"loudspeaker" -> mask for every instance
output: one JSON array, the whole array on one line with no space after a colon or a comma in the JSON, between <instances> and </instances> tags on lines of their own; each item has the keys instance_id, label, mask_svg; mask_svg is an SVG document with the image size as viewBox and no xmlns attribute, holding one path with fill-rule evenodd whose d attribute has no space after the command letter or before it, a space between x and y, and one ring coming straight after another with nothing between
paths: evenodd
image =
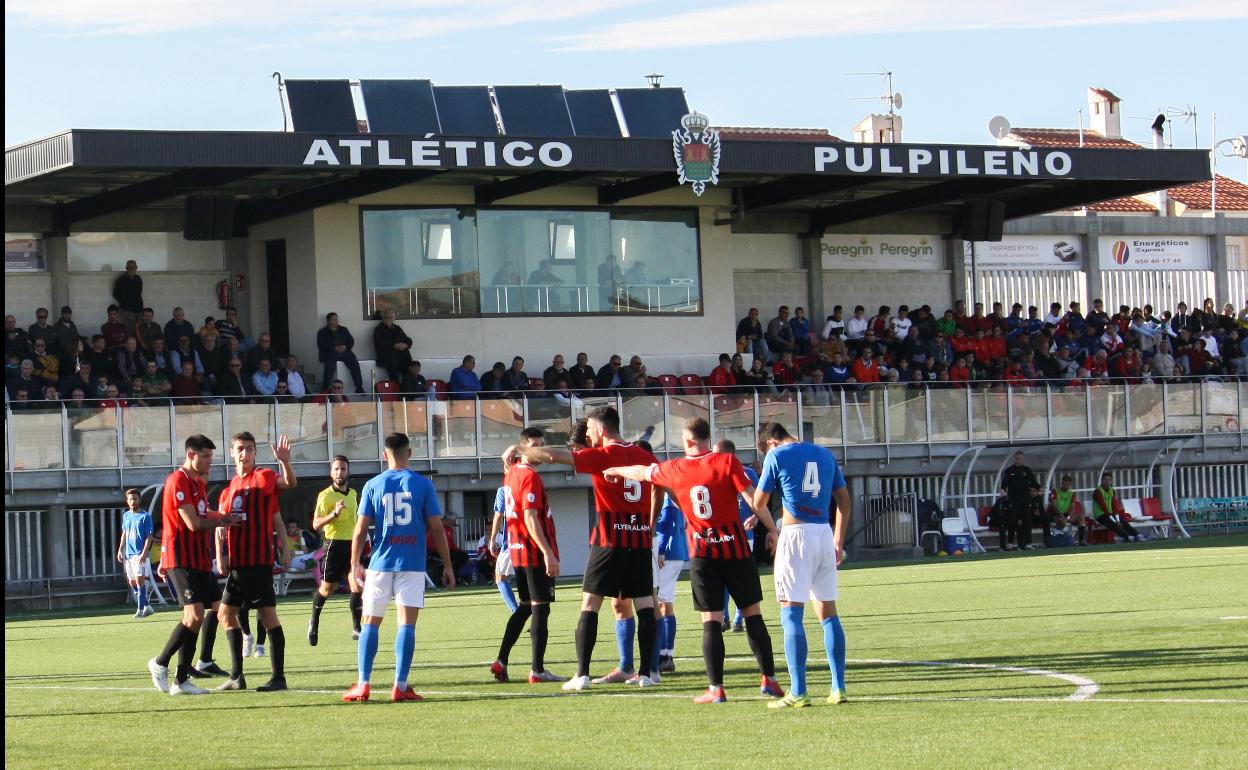
<instances>
[{"instance_id":1,"label":"loudspeaker","mask_svg":"<svg viewBox=\"0 0 1248 770\"><path fill-rule=\"evenodd\" d=\"M186 240L198 241L207 240L221 240L233 237L234 231L234 202L233 197L205 195L188 195L185 200L183 235Z\"/></svg>"},{"instance_id":2,"label":"loudspeaker","mask_svg":"<svg viewBox=\"0 0 1248 770\"><path fill-rule=\"evenodd\" d=\"M1003 229L1005 211L1004 201L974 198L966 200L962 214L961 229L963 239L973 241L1002 241Z\"/></svg>"}]
</instances>

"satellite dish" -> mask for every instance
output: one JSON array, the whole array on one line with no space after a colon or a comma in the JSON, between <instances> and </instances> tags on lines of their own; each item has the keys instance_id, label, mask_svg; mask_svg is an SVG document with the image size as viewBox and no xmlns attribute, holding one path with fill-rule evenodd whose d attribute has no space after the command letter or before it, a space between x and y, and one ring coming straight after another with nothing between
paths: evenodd
<instances>
[{"instance_id":1,"label":"satellite dish","mask_svg":"<svg viewBox=\"0 0 1248 770\"><path fill-rule=\"evenodd\" d=\"M1003 116L998 115L992 118L988 125L988 129L991 136L995 139L1001 139L1007 136L1011 130L1011 126L1008 120Z\"/></svg>"},{"instance_id":2,"label":"satellite dish","mask_svg":"<svg viewBox=\"0 0 1248 770\"><path fill-rule=\"evenodd\" d=\"M903 98L901 93L897 92L892 95L891 100L892 107L895 109L900 109L903 105Z\"/></svg>"}]
</instances>

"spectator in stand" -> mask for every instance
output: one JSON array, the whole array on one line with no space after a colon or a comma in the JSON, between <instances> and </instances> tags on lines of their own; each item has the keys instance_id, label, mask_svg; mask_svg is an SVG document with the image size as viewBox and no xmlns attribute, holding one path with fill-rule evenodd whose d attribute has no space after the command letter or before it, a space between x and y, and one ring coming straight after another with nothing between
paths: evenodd
<instances>
[{"instance_id":1,"label":"spectator in stand","mask_svg":"<svg viewBox=\"0 0 1248 770\"><path fill-rule=\"evenodd\" d=\"M973 315L967 316L963 316L958 322L958 327L964 330L968 337L973 337L978 330L982 328L986 330L992 323L983 314L983 304L978 302L974 304Z\"/></svg>"},{"instance_id":2,"label":"spectator in stand","mask_svg":"<svg viewBox=\"0 0 1248 770\"><path fill-rule=\"evenodd\" d=\"M1095 330L1090 327L1083 327L1083 332L1081 336L1076 339L1079 346L1079 353L1080 357L1087 358L1093 357L1098 352L1105 352L1105 347L1100 335L1096 334Z\"/></svg>"},{"instance_id":3,"label":"spectator in stand","mask_svg":"<svg viewBox=\"0 0 1248 770\"><path fill-rule=\"evenodd\" d=\"M1177 311L1174 316L1170 319L1169 323L1171 330L1174 335L1179 335L1183 330L1194 331L1199 328L1197 320L1189 313L1187 303L1180 301L1177 307Z\"/></svg>"},{"instance_id":4,"label":"spectator in stand","mask_svg":"<svg viewBox=\"0 0 1248 770\"><path fill-rule=\"evenodd\" d=\"M318 331L317 342L320 360L323 364L322 382L332 382L338 362L345 364L349 371L357 393L363 393L361 369L357 358L353 351L354 339L347 328L339 325L337 313L330 312L326 316L326 326Z\"/></svg>"},{"instance_id":5,"label":"spectator in stand","mask_svg":"<svg viewBox=\"0 0 1248 770\"><path fill-rule=\"evenodd\" d=\"M428 383L422 372L422 366L420 360L413 360L408 363L407 368L400 383L400 392L405 396L413 397L417 399L425 397L428 392Z\"/></svg>"},{"instance_id":6,"label":"spectator in stand","mask_svg":"<svg viewBox=\"0 0 1248 770\"><path fill-rule=\"evenodd\" d=\"M262 331L257 338L257 344L246 352L245 357L246 370L254 372L259 370L261 360L267 360L272 371L276 372L281 368L282 360L273 348L271 335Z\"/></svg>"},{"instance_id":7,"label":"spectator in stand","mask_svg":"<svg viewBox=\"0 0 1248 770\"><path fill-rule=\"evenodd\" d=\"M220 338L218 342L223 347L228 346L228 340L232 338L238 340L242 350L246 337L245 333L241 328L238 321L238 313L236 307L230 306L224 309L226 314L225 319L218 319L214 323Z\"/></svg>"},{"instance_id":8,"label":"spectator in stand","mask_svg":"<svg viewBox=\"0 0 1248 770\"><path fill-rule=\"evenodd\" d=\"M1125 511L1122 502L1112 484L1112 473L1106 472L1101 475L1100 485L1093 491L1093 517L1103 527L1130 542L1140 542L1146 539L1143 535L1134 529L1125 519Z\"/></svg>"},{"instance_id":9,"label":"spectator in stand","mask_svg":"<svg viewBox=\"0 0 1248 770\"><path fill-rule=\"evenodd\" d=\"M1120 353L1124 347L1124 342L1118 332L1117 326L1111 323L1105 326L1105 330L1100 337L1100 344L1109 356L1113 357ZM1088 329L1095 333L1095 328L1089 325Z\"/></svg>"},{"instance_id":10,"label":"spectator in stand","mask_svg":"<svg viewBox=\"0 0 1248 770\"><path fill-rule=\"evenodd\" d=\"M521 356L514 356L511 368L505 371L501 379L501 389L505 391L509 397L516 398L523 397L525 392L531 389L529 378L523 367L525 362Z\"/></svg>"},{"instance_id":11,"label":"spectator in stand","mask_svg":"<svg viewBox=\"0 0 1248 770\"><path fill-rule=\"evenodd\" d=\"M341 380L335 379L330 384L328 391L325 396L326 403L332 405L349 403L349 398L345 393L345 388L344 384Z\"/></svg>"},{"instance_id":12,"label":"spectator in stand","mask_svg":"<svg viewBox=\"0 0 1248 770\"><path fill-rule=\"evenodd\" d=\"M78 365L77 370L68 368L64 370L64 374L59 386L60 391L63 397L67 397L76 389L80 389L85 393L91 390L94 381L92 365L89 361L83 360Z\"/></svg>"},{"instance_id":13,"label":"spectator in stand","mask_svg":"<svg viewBox=\"0 0 1248 770\"><path fill-rule=\"evenodd\" d=\"M1057 334L1064 334L1068 337L1072 338L1084 335L1084 331L1088 326L1080 311L1078 302L1070 302L1069 311L1063 316L1057 328ZM1095 334L1094 328L1091 336L1100 336Z\"/></svg>"},{"instance_id":14,"label":"spectator in stand","mask_svg":"<svg viewBox=\"0 0 1248 770\"><path fill-rule=\"evenodd\" d=\"M863 387L880 382L880 370L879 365L875 358L875 352L872 346L866 345L861 350L860 356L854 360L851 366L851 373L854 381Z\"/></svg>"},{"instance_id":15,"label":"spectator in stand","mask_svg":"<svg viewBox=\"0 0 1248 770\"><path fill-rule=\"evenodd\" d=\"M289 394L295 399L302 400L308 396L306 383L298 369L298 358L292 354L286 357L283 367L278 372L279 380L286 383Z\"/></svg>"},{"instance_id":16,"label":"spectator in stand","mask_svg":"<svg viewBox=\"0 0 1248 770\"><path fill-rule=\"evenodd\" d=\"M744 339L746 349L741 352L753 353L754 357L766 359L771 356L759 317L759 309L750 307L746 317L738 323L735 336L739 340Z\"/></svg>"},{"instance_id":17,"label":"spectator in stand","mask_svg":"<svg viewBox=\"0 0 1248 770\"><path fill-rule=\"evenodd\" d=\"M196 372L193 360L186 359L181 361L181 368L179 372L171 381L170 395L179 400L178 403L197 403L198 398L202 391L202 376Z\"/></svg>"},{"instance_id":18,"label":"spectator in stand","mask_svg":"<svg viewBox=\"0 0 1248 770\"><path fill-rule=\"evenodd\" d=\"M565 358L560 354L556 354L552 360L552 364L543 371L543 379L546 389L551 390L555 390L559 380L571 381L571 375L565 364Z\"/></svg>"},{"instance_id":19,"label":"spectator in stand","mask_svg":"<svg viewBox=\"0 0 1248 770\"><path fill-rule=\"evenodd\" d=\"M198 330L197 335L200 338L211 337L215 339L219 338L220 334L216 325L216 320L211 316L205 316L204 325Z\"/></svg>"},{"instance_id":20,"label":"spectator in stand","mask_svg":"<svg viewBox=\"0 0 1248 770\"><path fill-rule=\"evenodd\" d=\"M26 411L33 408L33 403L29 396L31 391L25 386L18 386L10 392L8 406L13 412Z\"/></svg>"},{"instance_id":21,"label":"spectator in stand","mask_svg":"<svg viewBox=\"0 0 1248 770\"><path fill-rule=\"evenodd\" d=\"M1211 358L1215 359L1215 362L1220 361L1221 357L1220 346L1214 328L1208 326L1199 334L1199 339L1203 340L1205 344L1205 348Z\"/></svg>"},{"instance_id":22,"label":"spectator in stand","mask_svg":"<svg viewBox=\"0 0 1248 770\"><path fill-rule=\"evenodd\" d=\"M881 305L878 312L868 320L868 330L873 332L877 338L882 338L888 329L888 321L891 309L888 305Z\"/></svg>"},{"instance_id":23,"label":"spectator in stand","mask_svg":"<svg viewBox=\"0 0 1248 770\"><path fill-rule=\"evenodd\" d=\"M640 356L632 355L628 365L621 368L619 375L623 387L631 387L635 380L637 374L646 375L646 369Z\"/></svg>"},{"instance_id":24,"label":"spectator in stand","mask_svg":"<svg viewBox=\"0 0 1248 770\"><path fill-rule=\"evenodd\" d=\"M1149 369L1154 379L1173 379L1176 366L1175 358L1171 353L1171 345L1168 339L1162 338L1157 342L1157 350L1149 363Z\"/></svg>"},{"instance_id":25,"label":"spectator in stand","mask_svg":"<svg viewBox=\"0 0 1248 770\"><path fill-rule=\"evenodd\" d=\"M109 388L112 384L107 376L96 373L95 377L95 381L92 387L87 394L88 398L93 399L102 399L106 397Z\"/></svg>"},{"instance_id":26,"label":"spectator in stand","mask_svg":"<svg viewBox=\"0 0 1248 770\"><path fill-rule=\"evenodd\" d=\"M896 345L896 352L899 359L913 362L922 363L927 359L928 347L919 337L919 329L912 325L908 328L906 336Z\"/></svg>"},{"instance_id":27,"label":"spectator in stand","mask_svg":"<svg viewBox=\"0 0 1248 770\"><path fill-rule=\"evenodd\" d=\"M1216 323L1217 319L1217 313L1215 304L1213 298L1207 298L1203 301L1201 309L1191 313L1201 328L1206 328L1212 323Z\"/></svg>"},{"instance_id":28,"label":"spectator in stand","mask_svg":"<svg viewBox=\"0 0 1248 770\"><path fill-rule=\"evenodd\" d=\"M205 368L199 353L195 349L191 341L191 337L182 334L177 340L176 348L170 353L171 362L175 371L181 371L183 361L188 361L192 363L196 374L202 377L206 374Z\"/></svg>"},{"instance_id":29,"label":"spectator in stand","mask_svg":"<svg viewBox=\"0 0 1248 770\"><path fill-rule=\"evenodd\" d=\"M580 390L587 388L586 379L596 379L596 372L592 366L588 363L588 355L583 352L577 354L576 363L568 372L568 381L570 386L575 389Z\"/></svg>"},{"instance_id":30,"label":"spectator in stand","mask_svg":"<svg viewBox=\"0 0 1248 770\"><path fill-rule=\"evenodd\" d=\"M749 371L744 365L744 360L743 355L739 353L734 353L731 359L731 373L739 388L734 392L743 393L747 392L747 389L743 387L746 383L745 381Z\"/></svg>"},{"instance_id":31,"label":"spectator in stand","mask_svg":"<svg viewBox=\"0 0 1248 770\"><path fill-rule=\"evenodd\" d=\"M821 406L831 406L835 400L834 388L829 384L825 383L824 370L816 367L810 374L808 383L802 390L803 403L808 405Z\"/></svg>"},{"instance_id":32,"label":"spectator in stand","mask_svg":"<svg viewBox=\"0 0 1248 770\"><path fill-rule=\"evenodd\" d=\"M104 339L106 349L112 354L124 347L126 340L131 334L128 326L122 322L118 305L110 305L107 310L107 321L101 325L101 334Z\"/></svg>"},{"instance_id":33,"label":"spectator in stand","mask_svg":"<svg viewBox=\"0 0 1248 770\"><path fill-rule=\"evenodd\" d=\"M147 360L155 363L160 371L168 378L172 377L175 370L172 357L168 350L166 349L163 337L157 337L152 340L152 349L144 355Z\"/></svg>"},{"instance_id":34,"label":"spectator in stand","mask_svg":"<svg viewBox=\"0 0 1248 770\"><path fill-rule=\"evenodd\" d=\"M955 357L953 349L949 342L948 336L943 331L936 331L928 347L927 353L929 360L934 360L935 363L948 369L953 364Z\"/></svg>"},{"instance_id":35,"label":"spectator in stand","mask_svg":"<svg viewBox=\"0 0 1248 770\"><path fill-rule=\"evenodd\" d=\"M146 405L151 406L167 403L168 398L172 391L172 384L164 371L157 366L156 362L148 360L145 366L145 371L140 381L139 389Z\"/></svg>"},{"instance_id":36,"label":"spectator in stand","mask_svg":"<svg viewBox=\"0 0 1248 770\"><path fill-rule=\"evenodd\" d=\"M98 405L101 410L110 410L118 408L126 408L130 404L122 397L119 389L116 385L110 384L105 389L102 399Z\"/></svg>"},{"instance_id":37,"label":"spectator in stand","mask_svg":"<svg viewBox=\"0 0 1248 770\"><path fill-rule=\"evenodd\" d=\"M965 387L972 380L972 373L967 355L963 354L958 356L953 367L950 368L948 374L948 381L955 384L958 387Z\"/></svg>"},{"instance_id":38,"label":"spectator in stand","mask_svg":"<svg viewBox=\"0 0 1248 770\"><path fill-rule=\"evenodd\" d=\"M1061 303L1053 302L1050 306L1049 312L1043 319L1043 323L1048 327L1057 328L1061 323L1063 316Z\"/></svg>"},{"instance_id":39,"label":"spectator in stand","mask_svg":"<svg viewBox=\"0 0 1248 770\"><path fill-rule=\"evenodd\" d=\"M596 381L594 377L587 377L583 382L583 388L578 391L578 394L583 397L586 397L595 395L596 387Z\"/></svg>"},{"instance_id":40,"label":"spectator in stand","mask_svg":"<svg viewBox=\"0 0 1248 770\"><path fill-rule=\"evenodd\" d=\"M1204 338L1197 338L1191 347L1186 348L1186 350L1180 349L1180 354L1186 357L1188 373L1194 376L1204 376L1216 373L1216 362L1209 354L1205 347L1205 342Z\"/></svg>"},{"instance_id":41,"label":"spectator in stand","mask_svg":"<svg viewBox=\"0 0 1248 770\"><path fill-rule=\"evenodd\" d=\"M68 351L73 341L83 339L72 319L72 308L65 304L60 311L60 316L52 328L55 341L54 349L62 353Z\"/></svg>"},{"instance_id":42,"label":"spectator in stand","mask_svg":"<svg viewBox=\"0 0 1248 770\"><path fill-rule=\"evenodd\" d=\"M950 309L945 311L941 319L935 321L935 332L945 335L946 339L951 339L959 328L956 320L954 316L953 310Z\"/></svg>"},{"instance_id":43,"label":"spectator in stand","mask_svg":"<svg viewBox=\"0 0 1248 770\"><path fill-rule=\"evenodd\" d=\"M1050 353L1048 347L1046 346L1034 353L1034 365L1038 373L1037 379L1041 379L1050 381L1054 381L1062 379L1062 370L1056 357Z\"/></svg>"},{"instance_id":44,"label":"spectator in stand","mask_svg":"<svg viewBox=\"0 0 1248 770\"><path fill-rule=\"evenodd\" d=\"M829 339L834 333L843 338L845 335L845 323L842 314L842 305L835 305L832 313L826 320L820 335L821 339Z\"/></svg>"},{"instance_id":45,"label":"spectator in stand","mask_svg":"<svg viewBox=\"0 0 1248 770\"><path fill-rule=\"evenodd\" d=\"M818 357L821 362L825 364L832 359L835 354L840 353L849 356L849 351L848 347L842 338L840 329L835 329L830 332L828 337L820 343L818 350Z\"/></svg>"},{"instance_id":46,"label":"spectator in stand","mask_svg":"<svg viewBox=\"0 0 1248 770\"><path fill-rule=\"evenodd\" d=\"M472 394L479 392L482 388L481 380L473 373L475 366L475 357L467 355L462 359L461 366L452 370L448 384L449 398L454 399L472 398Z\"/></svg>"},{"instance_id":47,"label":"spectator in stand","mask_svg":"<svg viewBox=\"0 0 1248 770\"><path fill-rule=\"evenodd\" d=\"M772 393L777 392L771 373L764 365L761 358L754 358L750 368L743 377L738 378L740 384L754 389L765 390Z\"/></svg>"},{"instance_id":48,"label":"spectator in stand","mask_svg":"<svg viewBox=\"0 0 1248 770\"><path fill-rule=\"evenodd\" d=\"M16 398L17 390L23 390L29 399L29 394L42 392L43 382L33 375L34 365L30 359L23 359L20 363L17 371L8 375L7 387L10 397Z\"/></svg>"},{"instance_id":49,"label":"spectator in stand","mask_svg":"<svg viewBox=\"0 0 1248 770\"><path fill-rule=\"evenodd\" d=\"M237 337L229 337L224 340L225 354L227 361L238 361L242 364L244 377L249 377L251 373L243 354L239 341Z\"/></svg>"},{"instance_id":50,"label":"spectator in stand","mask_svg":"<svg viewBox=\"0 0 1248 770\"><path fill-rule=\"evenodd\" d=\"M1005 321L1005 326L1007 338L1014 338L1027 335L1026 319L1022 317L1023 306L1017 302L1012 305L1010 313Z\"/></svg>"},{"instance_id":51,"label":"spectator in stand","mask_svg":"<svg viewBox=\"0 0 1248 770\"><path fill-rule=\"evenodd\" d=\"M38 379L48 384L56 384L60 379L60 362L58 357L49 352L47 340L43 338L33 339L31 358L33 366L33 376Z\"/></svg>"},{"instance_id":52,"label":"spectator in stand","mask_svg":"<svg viewBox=\"0 0 1248 770\"><path fill-rule=\"evenodd\" d=\"M287 383L279 378L276 388L276 391L273 398L277 403L282 404L296 403L300 400L296 398L289 392Z\"/></svg>"},{"instance_id":53,"label":"spectator in stand","mask_svg":"<svg viewBox=\"0 0 1248 770\"><path fill-rule=\"evenodd\" d=\"M277 372L273 370L270 358L260 358L258 362L258 368L251 376L252 393L261 396L271 396L276 394L279 380Z\"/></svg>"},{"instance_id":54,"label":"spectator in stand","mask_svg":"<svg viewBox=\"0 0 1248 770\"><path fill-rule=\"evenodd\" d=\"M936 332L936 320L933 316L930 306L925 304L911 315L913 325L919 329L919 335L921 340L929 341L933 338Z\"/></svg>"},{"instance_id":55,"label":"spectator in stand","mask_svg":"<svg viewBox=\"0 0 1248 770\"><path fill-rule=\"evenodd\" d=\"M491 370L487 372L480 377L480 390L483 394L489 393L491 397L500 397L504 394L503 381L507 371L506 365L501 362L495 362Z\"/></svg>"},{"instance_id":56,"label":"spectator in stand","mask_svg":"<svg viewBox=\"0 0 1248 770\"><path fill-rule=\"evenodd\" d=\"M1102 300L1098 298L1093 300L1092 310L1088 313L1084 319L1088 326L1092 327L1098 334L1102 334L1111 320L1109 315L1104 310Z\"/></svg>"},{"instance_id":57,"label":"spectator in stand","mask_svg":"<svg viewBox=\"0 0 1248 770\"><path fill-rule=\"evenodd\" d=\"M712 370L707 379L707 385L712 394L730 392L737 384L737 380L732 370L732 359L727 353L719 355L719 365Z\"/></svg>"},{"instance_id":58,"label":"spectator in stand","mask_svg":"<svg viewBox=\"0 0 1248 770\"><path fill-rule=\"evenodd\" d=\"M153 350L153 341L163 337L163 331L160 325L155 322L153 309L145 306L141 311L141 318L136 322L134 334L141 352L146 356Z\"/></svg>"},{"instance_id":59,"label":"spectator in stand","mask_svg":"<svg viewBox=\"0 0 1248 770\"><path fill-rule=\"evenodd\" d=\"M594 379L599 390L614 390L622 387L623 382L621 378L622 359L617 353L610 357L609 362L598 371Z\"/></svg>"},{"instance_id":60,"label":"spectator in stand","mask_svg":"<svg viewBox=\"0 0 1248 770\"><path fill-rule=\"evenodd\" d=\"M1224 306L1219 321L1222 329L1227 332L1236 329L1242 329L1248 327L1248 320L1240 321L1236 316L1233 303L1227 302Z\"/></svg>"},{"instance_id":61,"label":"spectator in stand","mask_svg":"<svg viewBox=\"0 0 1248 770\"><path fill-rule=\"evenodd\" d=\"M115 354L113 373L122 380L129 382L142 375L146 368L146 358L138 349L137 339L131 336L126 338L123 347Z\"/></svg>"},{"instance_id":62,"label":"spectator in stand","mask_svg":"<svg viewBox=\"0 0 1248 770\"><path fill-rule=\"evenodd\" d=\"M870 349L875 357L882 357L887 351L887 346L877 339L874 331L868 330L864 336L860 346L860 350L864 348Z\"/></svg>"},{"instance_id":63,"label":"spectator in stand","mask_svg":"<svg viewBox=\"0 0 1248 770\"><path fill-rule=\"evenodd\" d=\"M125 263L125 272L116 279L113 286L112 294L120 313L120 319L126 328L126 334L133 334L144 307L143 295L143 280L138 274L137 262L130 260Z\"/></svg>"},{"instance_id":64,"label":"spectator in stand","mask_svg":"<svg viewBox=\"0 0 1248 770\"><path fill-rule=\"evenodd\" d=\"M1138 349L1131 347L1125 349L1115 362L1115 376L1126 380L1130 383L1139 383L1144 371L1144 364Z\"/></svg>"},{"instance_id":65,"label":"spectator in stand","mask_svg":"<svg viewBox=\"0 0 1248 770\"><path fill-rule=\"evenodd\" d=\"M47 384L44 388L39 402L34 405L35 408L48 409L59 409L60 395L55 387Z\"/></svg>"},{"instance_id":66,"label":"spectator in stand","mask_svg":"<svg viewBox=\"0 0 1248 770\"><path fill-rule=\"evenodd\" d=\"M865 308L861 305L857 305L854 309L853 315L846 323L846 336L847 344L851 351L856 351L860 343L869 327L869 323L865 317Z\"/></svg>"},{"instance_id":67,"label":"spectator in stand","mask_svg":"<svg viewBox=\"0 0 1248 770\"><path fill-rule=\"evenodd\" d=\"M1007 355L1007 348L1001 325L994 325L989 331L985 338L986 340L985 349L990 360L1004 359Z\"/></svg>"},{"instance_id":68,"label":"spectator in stand","mask_svg":"<svg viewBox=\"0 0 1248 770\"><path fill-rule=\"evenodd\" d=\"M846 354L842 352L837 352L832 358L831 362L823 369L823 380L828 384L834 386L839 386L854 382Z\"/></svg>"},{"instance_id":69,"label":"spectator in stand","mask_svg":"<svg viewBox=\"0 0 1248 770\"><path fill-rule=\"evenodd\" d=\"M811 352L812 346L810 339L810 324L803 307L797 307L794 311L794 316L789 322L794 344L794 352L798 355L807 355Z\"/></svg>"},{"instance_id":70,"label":"spectator in stand","mask_svg":"<svg viewBox=\"0 0 1248 770\"><path fill-rule=\"evenodd\" d=\"M387 370L389 379L397 382L401 380L412 358L411 353L412 339L395 323L396 315L394 310L388 308L382 312L382 320L373 331L373 340L378 364Z\"/></svg>"},{"instance_id":71,"label":"spectator in stand","mask_svg":"<svg viewBox=\"0 0 1248 770\"><path fill-rule=\"evenodd\" d=\"M173 308L172 317L164 326L163 332L166 343L170 350L176 349L179 345L180 338L184 336L189 340L193 340L196 335L195 329L192 323L186 320L185 310L181 306Z\"/></svg>"},{"instance_id":72,"label":"spectator in stand","mask_svg":"<svg viewBox=\"0 0 1248 770\"><path fill-rule=\"evenodd\" d=\"M802 380L802 373L793 360L793 353L788 351L781 353L780 358L773 367L772 374L772 379L776 386L784 390L793 390L792 386L796 384Z\"/></svg>"},{"instance_id":73,"label":"spectator in stand","mask_svg":"<svg viewBox=\"0 0 1248 770\"><path fill-rule=\"evenodd\" d=\"M1126 305L1121 305L1117 313L1110 318L1110 322L1118 328L1120 336L1125 336L1131 324L1132 318L1132 309ZM1142 317L1142 312L1138 308L1133 311Z\"/></svg>"},{"instance_id":74,"label":"spectator in stand","mask_svg":"<svg viewBox=\"0 0 1248 770\"><path fill-rule=\"evenodd\" d=\"M647 377L643 374L637 374L631 384L632 392L626 394L631 396L640 395L654 395L661 396L664 392L662 388L656 387L651 385Z\"/></svg>"},{"instance_id":75,"label":"spectator in stand","mask_svg":"<svg viewBox=\"0 0 1248 770\"><path fill-rule=\"evenodd\" d=\"M29 343L33 348L35 341L44 340L48 351L57 352L54 327L48 323L49 310L41 307L36 309L36 321L28 327L27 336Z\"/></svg>"},{"instance_id":76,"label":"spectator in stand","mask_svg":"<svg viewBox=\"0 0 1248 770\"><path fill-rule=\"evenodd\" d=\"M228 362L225 372L218 379L216 385L216 392L219 396L238 399L250 395L250 388L243 373L243 365L241 360L233 359Z\"/></svg>"},{"instance_id":77,"label":"spectator in stand","mask_svg":"<svg viewBox=\"0 0 1248 770\"><path fill-rule=\"evenodd\" d=\"M776 317L769 321L766 331L766 340L768 348L773 356L777 356L785 352L792 352L794 348L794 339L792 330L788 323L790 312L788 306L780 306Z\"/></svg>"},{"instance_id":78,"label":"spectator in stand","mask_svg":"<svg viewBox=\"0 0 1248 770\"><path fill-rule=\"evenodd\" d=\"M897 315L890 318L888 322L888 328L896 339L903 340L909 336L909 332L914 326L913 319L910 318L908 305L900 305L897 309Z\"/></svg>"},{"instance_id":79,"label":"spectator in stand","mask_svg":"<svg viewBox=\"0 0 1248 770\"><path fill-rule=\"evenodd\" d=\"M1105 350L1099 350L1092 356L1084 360L1083 367L1089 372L1089 377L1093 380L1107 380L1109 376L1108 357Z\"/></svg>"}]
</instances>

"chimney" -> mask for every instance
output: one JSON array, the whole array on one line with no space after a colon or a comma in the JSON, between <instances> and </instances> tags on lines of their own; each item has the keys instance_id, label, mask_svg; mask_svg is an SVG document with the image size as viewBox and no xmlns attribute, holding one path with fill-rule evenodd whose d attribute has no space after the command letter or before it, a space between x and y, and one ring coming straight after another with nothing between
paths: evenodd
<instances>
[{"instance_id":1,"label":"chimney","mask_svg":"<svg viewBox=\"0 0 1248 770\"><path fill-rule=\"evenodd\" d=\"M1160 150L1165 149L1165 144L1164 131L1166 120L1165 114L1158 114L1151 126L1153 134L1154 145L1154 149ZM1158 211L1161 216L1169 216L1170 212L1168 208L1168 197L1166 188L1163 188L1156 191L1157 205Z\"/></svg>"},{"instance_id":2,"label":"chimney","mask_svg":"<svg viewBox=\"0 0 1248 770\"><path fill-rule=\"evenodd\" d=\"M1091 129L1106 138L1113 139L1118 139L1122 138L1121 127L1121 100L1107 89L1094 87L1088 89L1088 98Z\"/></svg>"},{"instance_id":3,"label":"chimney","mask_svg":"<svg viewBox=\"0 0 1248 770\"><path fill-rule=\"evenodd\" d=\"M902 139L902 130L903 120L901 116L896 114L872 114L865 117L857 124L852 129L855 142L868 144L889 143L900 143Z\"/></svg>"}]
</instances>

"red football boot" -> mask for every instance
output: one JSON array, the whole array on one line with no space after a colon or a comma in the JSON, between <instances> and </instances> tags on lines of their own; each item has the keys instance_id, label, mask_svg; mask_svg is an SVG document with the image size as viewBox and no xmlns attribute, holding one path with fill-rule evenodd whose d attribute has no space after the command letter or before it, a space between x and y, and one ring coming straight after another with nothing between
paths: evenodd
<instances>
[{"instance_id":1,"label":"red football boot","mask_svg":"<svg viewBox=\"0 0 1248 770\"><path fill-rule=\"evenodd\" d=\"M404 690L400 690L396 687L392 688L391 697L391 702L410 701L424 701L423 697L419 695L411 688L409 683Z\"/></svg>"},{"instance_id":2,"label":"red football boot","mask_svg":"<svg viewBox=\"0 0 1248 770\"><path fill-rule=\"evenodd\" d=\"M350 688L342 697L344 702L365 702L369 700L371 691L369 683L357 683Z\"/></svg>"}]
</instances>

